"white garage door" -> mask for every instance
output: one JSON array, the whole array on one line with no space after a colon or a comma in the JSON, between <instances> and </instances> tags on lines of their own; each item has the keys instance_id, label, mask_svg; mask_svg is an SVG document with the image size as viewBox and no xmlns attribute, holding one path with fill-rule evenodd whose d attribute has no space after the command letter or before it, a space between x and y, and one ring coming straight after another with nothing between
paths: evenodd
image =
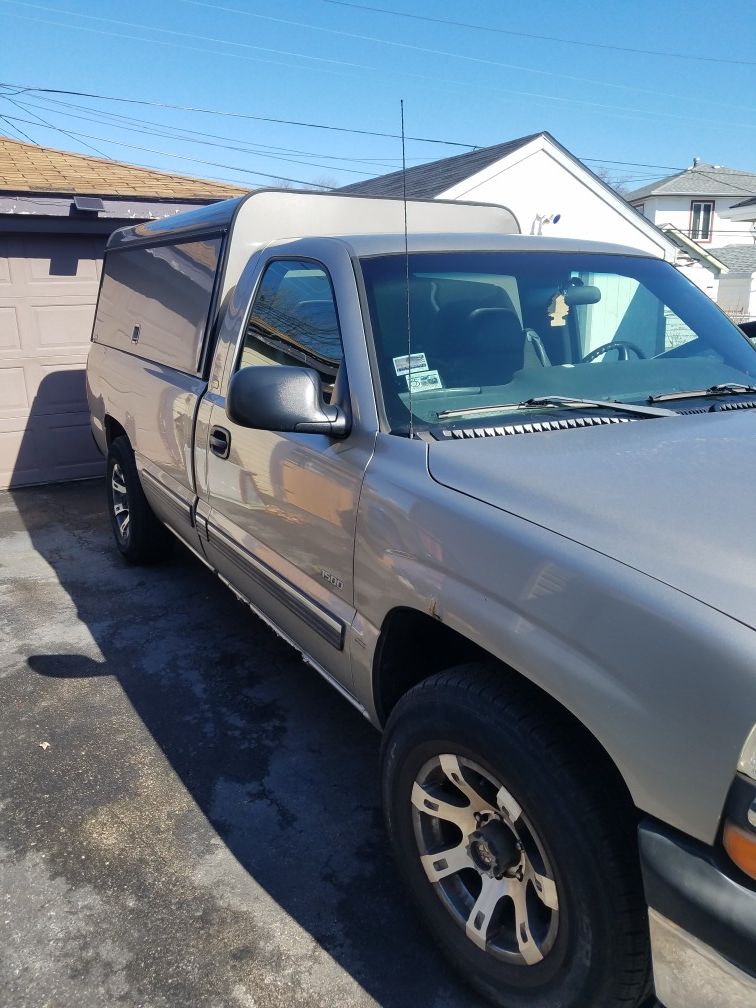
<instances>
[{"instance_id":1,"label":"white garage door","mask_svg":"<svg viewBox=\"0 0 756 1008\"><path fill-rule=\"evenodd\" d=\"M0 488L95 476L103 472L103 462L92 441L85 395L85 369L105 239L94 236L0 235Z\"/></svg>"}]
</instances>

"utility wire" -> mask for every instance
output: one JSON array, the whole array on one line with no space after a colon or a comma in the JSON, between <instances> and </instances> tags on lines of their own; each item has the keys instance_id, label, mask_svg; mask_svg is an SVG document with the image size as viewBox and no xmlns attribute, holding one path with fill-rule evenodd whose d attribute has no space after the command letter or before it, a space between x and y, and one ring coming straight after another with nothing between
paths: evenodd
<instances>
[{"instance_id":1,"label":"utility wire","mask_svg":"<svg viewBox=\"0 0 756 1008\"><path fill-rule=\"evenodd\" d=\"M696 122L723 128L727 127L756 129L756 125L725 120L704 120L699 116L692 115L688 116L571 98L556 94L546 94L515 89L489 88L490 92L529 98L536 101L550 103L555 102L604 110L616 118L642 119L646 121L657 118ZM33 22L131 40L202 52L209 55L255 62L278 63L291 69L292 65L236 53L219 52L168 40L137 36L64 22L26 16L12 12L10 16ZM407 71L398 71L391 74L392 80L399 76L432 82L438 91L438 78ZM322 58L251 46L256 49L313 60L340 63ZM469 81L454 81L446 79L445 84L470 90L478 88ZM353 68L367 70L382 76L388 76L378 67L359 64L348 64ZM318 67L318 71L344 76L353 76L337 70L331 70ZM508 65L471 57L459 57L501 66ZM25 0L0 0L3 3L23 3ZM216 40L221 44L237 44L223 40ZM146 26L139 26L148 30L169 31L162 29L152 29ZM91 15L80 15L87 17L96 17ZM604 86L614 86L606 82ZM452 52L446 56L455 56ZM300 66L293 69L305 69Z\"/></svg>"},{"instance_id":2,"label":"utility wire","mask_svg":"<svg viewBox=\"0 0 756 1008\"><path fill-rule=\"evenodd\" d=\"M175 137L165 134L166 138L193 141L195 137L239 143L244 143L235 137L229 137L200 131L181 126L173 126L102 110L96 109L83 105L41 96L38 100L52 104L57 107L50 109L49 104L42 105L26 103L26 108L40 108L44 111L57 112L63 115L70 115L74 118L83 118L60 110L69 108L88 113L91 120L103 123L103 116L107 117L103 124L110 125L119 125L123 122L141 127L145 125L189 135ZM312 151L267 145L253 144L249 146L229 148L243 152L273 157L282 154L299 154L314 157L323 157L328 160L390 167L396 167L390 164L386 165L386 159L329 155ZM329 165L323 166L335 171L338 166ZM6 97L0 90L0 97ZM224 147L223 143L214 146Z\"/></svg>"},{"instance_id":3,"label":"utility wire","mask_svg":"<svg viewBox=\"0 0 756 1008\"><path fill-rule=\"evenodd\" d=\"M266 122L352 134L394 139L400 139L400 134L344 127L326 124L270 117L191 106L186 106L140 99L125 98L94 93L52 88L43 88L0 82L0 87L12 89L15 95L29 92L55 94L89 98L180 111L192 112L239 119ZM476 145L462 142L422 137L406 137L410 141L450 146L461 147L470 150L476 149Z\"/></svg>"},{"instance_id":4,"label":"utility wire","mask_svg":"<svg viewBox=\"0 0 756 1008\"><path fill-rule=\"evenodd\" d=\"M125 116L107 111L95 110L82 105L42 96L40 100L46 103L51 103L57 108L50 108L48 104L41 105L28 101L21 103L0 91L0 97L4 97L18 108L38 118L43 125L61 132L66 131L33 113L33 109L56 113L69 117L108 126L117 126L130 131L159 136L165 139L191 143L200 143L204 145L267 157L332 170L339 170L364 176L366 169L358 170L290 158L273 153L281 150L292 150L288 148L268 148L257 145L250 147L224 144L204 139L196 141L195 137L236 140L236 138L217 135ZM651 181L655 176L646 175L623 178L624 183ZM342 161L377 163L377 159L337 158ZM86 114L78 115L61 109L75 109ZM90 146L95 152L104 156L102 152ZM302 151L302 153L317 155L313 152ZM331 160L330 155L326 155L327 160Z\"/></svg>"},{"instance_id":5,"label":"utility wire","mask_svg":"<svg viewBox=\"0 0 756 1008\"><path fill-rule=\"evenodd\" d=\"M323 130L401 140L401 135L387 132L370 131L327 124L259 116L247 113L240 113L194 106L188 106L88 92L77 91L55 88L45 88L8 82L0 82L0 87L12 90L12 94L17 95L31 92L35 94L54 94L88 98L103 101L151 107L173 111L179 111L265 122ZM685 169L674 166L594 158L581 158L585 161L602 165L608 164L626 167L653 168L665 171L678 172ZM450 146L461 147L468 151L480 149L480 145L445 139L436 139L409 136L405 138L412 141Z\"/></svg>"},{"instance_id":6,"label":"utility wire","mask_svg":"<svg viewBox=\"0 0 756 1008\"><path fill-rule=\"evenodd\" d=\"M21 129L14 125L4 116L0 114L0 119L18 136L30 142L35 146L39 146L28 134L24 133Z\"/></svg>"},{"instance_id":7,"label":"utility wire","mask_svg":"<svg viewBox=\"0 0 756 1008\"><path fill-rule=\"evenodd\" d=\"M184 137L168 135L161 129L157 130L149 128L147 124L140 126L134 126L123 123L115 123L104 121L101 117L79 115L71 112L59 113L71 118L108 126L116 126L120 129L145 135L155 136L165 139L223 149L246 154L250 153L259 155L262 153L248 148L199 139L195 137ZM336 170L362 176L366 175L364 170L351 169L340 166L336 169L332 165L296 159L281 155L265 153L266 158L332 171ZM38 106L23 105L12 99L7 99L27 113L34 115L33 109ZM68 131L48 123L43 124L64 133ZM102 156L107 157L102 151L95 151Z\"/></svg>"},{"instance_id":8,"label":"utility wire","mask_svg":"<svg viewBox=\"0 0 756 1008\"><path fill-rule=\"evenodd\" d=\"M198 0L182 0L182 2L201 7L311 30L443 57L555 78L670 98L680 101L702 102L722 107L725 103L710 99L694 96L672 94L631 84L587 78L546 69L516 64L449 51L312 24ZM379 70L379 68L332 58L269 48L241 41L218 38L211 36L77 12L22 0L0 0L4 3L29 9L68 15L91 21L156 32L166 35L297 58L360 70ZM750 112L750 106L738 106L728 103L727 108L745 108ZM84 28L79 25L68 25L74 28Z\"/></svg>"},{"instance_id":9,"label":"utility wire","mask_svg":"<svg viewBox=\"0 0 756 1008\"><path fill-rule=\"evenodd\" d=\"M127 148L155 154L161 156L234 171L249 175L275 179L309 187L315 184L305 180L286 177L275 173L265 173L238 166L195 158L170 152L163 151L138 145L130 144L120 140L115 140L86 133L72 132L71 136L78 139L82 137ZM11 121L34 125L36 124L31 120L10 116L3 118ZM317 188L330 189L334 188L327 186ZM153 169L165 172L167 169Z\"/></svg>"},{"instance_id":10,"label":"utility wire","mask_svg":"<svg viewBox=\"0 0 756 1008\"><path fill-rule=\"evenodd\" d=\"M26 2L22 0L0 0L3 3L46 12L142 30L153 31L178 37L224 45L277 55L286 56L358 69L372 69L361 64L351 63L344 60L264 47L241 41L218 38L211 36L127 21L72 11L61 8ZM64 27L107 34L118 34L65 22ZM47 22L42 19L36 19L10 12L12 16L27 20L39 20L43 23L60 24L56 22ZM163 40L147 39L162 44L171 44Z\"/></svg>"},{"instance_id":11,"label":"utility wire","mask_svg":"<svg viewBox=\"0 0 756 1008\"><path fill-rule=\"evenodd\" d=\"M671 98L675 100L711 104L718 107L736 108L751 112L753 106L744 106L693 95L681 95L614 81L598 80L520 64L516 64L424 46L307 23L208 2L204 0L179 0L191 5L296 27L414 51L522 72L633 92ZM25 6L35 6L20 0L2 0L2 2L21 3ZM376 69L368 66L360 69Z\"/></svg>"},{"instance_id":12,"label":"utility wire","mask_svg":"<svg viewBox=\"0 0 756 1008\"><path fill-rule=\"evenodd\" d=\"M52 94L86 98L102 101L158 108L173 111L180 111L279 124L329 131L394 139L401 139L400 134L337 126L329 124L269 117L194 106L189 106L58 88L45 88L0 81L0 87L10 90L12 95L31 93L42 95ZM717 178L717 172L700 168L686 167L594 157L583 157L579 160L601 166L606 165L634 168L647 168L674 173L693 171L705 178ZM480 145L445 139L412 136L406 139L418 142L460 147L468 151L480 149ZM727 177L755 178L756 172L728 170ZM752 193L753 189L740 187L739 191ZM731 188L739 188L736 184L728 181ZM94 113L101 110L90 110ZM105 112L106 115L117 115Z\"/></svg>"},{"instance_id":13,"label":"utility wire","mask_svg":"<svg viewBox=\"0 0 756 1008\"><path fill-rule=\"evenodd\" d=\"M536 40L555 42L561 44L601 49L647 56L658 56L700 62L706 62L731 65L756 66L756 61L737 60L660 50L643 49L582 40L517 31L487 25L483 25L376 7L344 0L320 0L323 2L339 6L432 23L436 23L459 28L463 28Z\"/></svg>"},{"instance_id":14,"label":"utility wire","mask_svg":"<svg viewBox=\"0 0 756 1008\"><path fill-rule=\"evenodd\" d=\"M54 130L75 139L76 137L61 127L56 126L43 119L37 114L26 106L9 97L2 95L8 102L27 114L33 115L39 124ZM109 160L109 156L102 151L82 141L79 142L97 155Z\"/></svg>"}]
</instances>

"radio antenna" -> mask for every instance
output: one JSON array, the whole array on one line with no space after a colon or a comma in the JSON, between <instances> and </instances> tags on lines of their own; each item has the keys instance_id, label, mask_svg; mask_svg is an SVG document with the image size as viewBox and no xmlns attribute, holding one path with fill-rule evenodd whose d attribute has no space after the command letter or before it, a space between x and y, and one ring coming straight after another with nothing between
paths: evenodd
<instances>
[{"instance_id":1,"label":"radio antenna","mask_svg":"<svg viewBox=\"0 0 756 1008\"><path fill-rule=\"evenodd\" d=\"M404 100L400 99L401 119L402 172L404 223L405 269L405 279L406 297L408 364L407 377L409 396L409 439L413 440L414 434L412 396L413 392L412 373L412 352L411 329L410 296L409 267L408 234L407 196L406 179L405 125L404 120Z\"/></svg>"}]
</instances>

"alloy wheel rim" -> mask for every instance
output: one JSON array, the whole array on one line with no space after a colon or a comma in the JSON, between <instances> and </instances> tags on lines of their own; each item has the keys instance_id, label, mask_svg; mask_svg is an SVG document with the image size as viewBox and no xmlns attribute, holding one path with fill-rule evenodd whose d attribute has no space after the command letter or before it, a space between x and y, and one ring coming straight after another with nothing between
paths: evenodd
<instances>
[{"instance_id":1,"label":"alloy wheel rim","mask_svg":"<svg viewBox=\"0 0 756 1008\"><path fill-rule=\"evenodd\" d=\"M114 463L111 475L111 492L114 517L120 539L124 542L128 542L130 527L130 514L128 492L122 470L119 463Z\"/></svg>"},{"instance_id":2,"label":"alloy wheel rim","mask_svg":"<svg viewBox=\"0 0 756 1008\"><path fill-rule=\"evenodd\" d=\"M469 940L486 953L514 965L535 966L543 960L554 945L559 925L559 902L555 874L540 839L517 800L495 776L468 758L446 753L427 761L416 776L411 795L413 827L422 866L437 896Z\"/></svg>"}]
</instances>

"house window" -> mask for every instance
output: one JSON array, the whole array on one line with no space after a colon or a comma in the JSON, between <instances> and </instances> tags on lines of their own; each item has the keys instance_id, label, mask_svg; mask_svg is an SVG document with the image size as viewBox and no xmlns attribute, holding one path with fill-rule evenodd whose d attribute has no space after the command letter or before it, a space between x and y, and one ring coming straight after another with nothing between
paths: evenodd
<instances>
[{"instance_id":1,"label":"house window","mask_svg":"<svg viewBox=\"0 0 756 1008\"><path fill-rule=\"evenodd\" d=\"M714 207L714 201L691 201L690 237L695 240L705 242L710 241L712 237L712 223Z\"/></svg>"}]
</instances>

